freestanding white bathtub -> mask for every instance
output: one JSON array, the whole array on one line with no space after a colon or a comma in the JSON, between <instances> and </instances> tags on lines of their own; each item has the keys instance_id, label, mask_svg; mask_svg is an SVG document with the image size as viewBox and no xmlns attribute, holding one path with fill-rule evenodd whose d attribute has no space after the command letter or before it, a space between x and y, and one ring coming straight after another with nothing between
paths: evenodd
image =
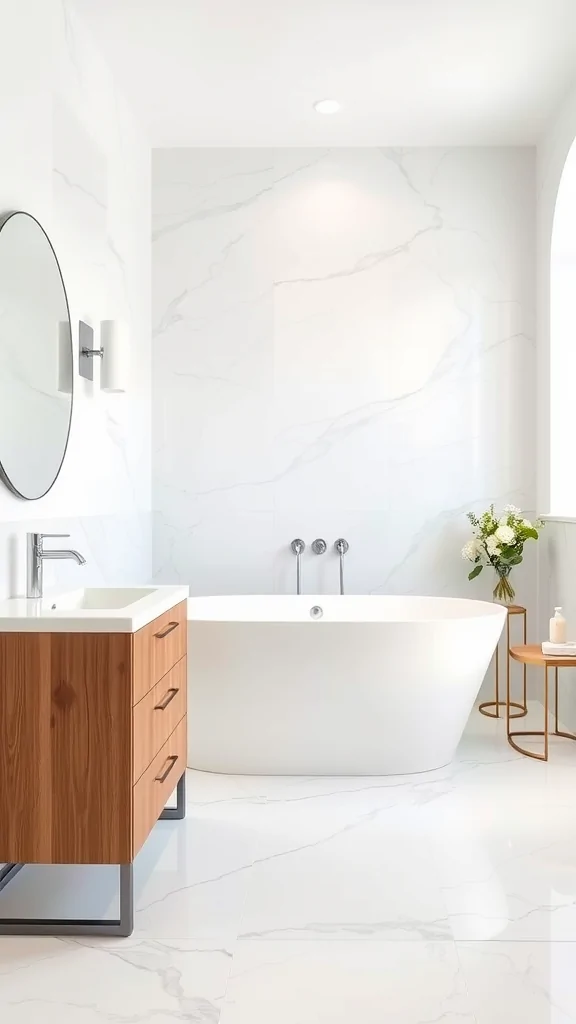
<instances>
[{"instance_id":1,"label":"freestanding white bathtub","mask_svg":"<svg viewBox=\"0 0 576 1024\"><path fill-rule=\"evenodd\" d=\"M278 595L194 598L189 600L189 766L214 772L248 774L373 775L420 772L440 767L451 761L501 633L507 612L499 605L479 601L429 597Z\"/></svg>"}]
</instances>

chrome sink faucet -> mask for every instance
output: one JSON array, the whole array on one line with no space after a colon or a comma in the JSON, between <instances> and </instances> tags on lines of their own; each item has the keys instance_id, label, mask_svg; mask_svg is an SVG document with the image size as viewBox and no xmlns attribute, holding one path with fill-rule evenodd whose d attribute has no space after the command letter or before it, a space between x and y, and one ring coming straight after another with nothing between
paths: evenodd
<instances>
[{"instance_id":1,"label":"chrome sink faucet","mask_svg":"<svg viewBox=\"0 0 576 1024\"><path fill-rule=\"evenodd\" d=\"M57 534L27 533L27 598L43 598L43 564L45 559L73 559L80 565L85 564L86 560L78 551L71 549L64 549L44 550L43 544L44 538L58 538L69 537L69 534Z\"/></svg>"}]
</instances>

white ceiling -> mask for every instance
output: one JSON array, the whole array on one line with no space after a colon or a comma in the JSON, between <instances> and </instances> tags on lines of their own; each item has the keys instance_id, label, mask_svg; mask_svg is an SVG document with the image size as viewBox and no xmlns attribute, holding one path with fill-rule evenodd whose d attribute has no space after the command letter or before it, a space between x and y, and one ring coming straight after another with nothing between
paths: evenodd
<instances>
[{"instance_id":1,"label":"white ceiling","mask_svg":"<svg viewBox=\"0 0 576 1024\"><path fill-rule=\"evenodd\" d=\"M490 145L534 143L576 75L576 0L74 0L95 34L132 103L149 128L152 146L265 145ZM343 106L339 115L317 115L311 105L322 97L337 98Z\"/></svg>"}]
</instances>

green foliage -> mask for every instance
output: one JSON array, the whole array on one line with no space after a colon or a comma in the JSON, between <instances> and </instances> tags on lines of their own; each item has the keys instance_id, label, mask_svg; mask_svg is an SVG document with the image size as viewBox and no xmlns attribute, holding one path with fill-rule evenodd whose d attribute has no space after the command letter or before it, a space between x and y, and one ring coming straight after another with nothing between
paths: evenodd
<instances>
[{"instance_id":1,"label":"green foliage","mask_svg":"<svg viewBox=\"0 0 576 1024\"><path fill-rule=\"evenodd\" d=\"M540 519L533 523L526 519L520 509L510 505L506 506L502 514L497 514L493 503L487 510L479 515L472 512L467 513L467 517L472 527L472 540L467 543L462 552L464 558L474 563L475 567L469 574L469 580L476 578L485 566L491 565L501 577L507 577L511 569L522 563L524 546L526 540L538 540L540 531L544 524Z\"/></svg>"}]
</instances>

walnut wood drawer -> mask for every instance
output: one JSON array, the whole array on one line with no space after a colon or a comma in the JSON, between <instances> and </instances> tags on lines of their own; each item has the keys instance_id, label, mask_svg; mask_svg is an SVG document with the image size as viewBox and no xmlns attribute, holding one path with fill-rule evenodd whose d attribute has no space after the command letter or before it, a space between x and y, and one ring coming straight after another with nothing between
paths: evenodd
<instances>
[{"instance_id":1,"label":"walnut wood drawer","mask_svg":"<svg viewBox=\"0 0 576 1024\"><path fill-rule=\"evenodd\" d=\"M162 677L178 662L185 656L187 648L187 604L185 601L163 614L134 634L133 649L133 704L137 704Z\"/></svg>"},{"instance_id":2,"label":"walnut wood drawer","mask_svg":"<svg viewBox=\"0 0 576 1024\"><path fill-rule=\"evenodd\" d=\"M133 709L133 782L137 781L171 735L177 725L186 713L187 691L187 681L186 674L187 660L185 656L149 691Z\"/></svg>"},{"instance_id":3,"label":"walnut wood drawer","mask_svg":"<svg viewBox=\"0 0 576 1024\"><path fill-rule=\"evenodd\" d=\"M186 767L187 739L187 719L184 717L136 784L133 789L133 858L137 854L158 819L160 814Z\"/></svg>"}]
</instances>

